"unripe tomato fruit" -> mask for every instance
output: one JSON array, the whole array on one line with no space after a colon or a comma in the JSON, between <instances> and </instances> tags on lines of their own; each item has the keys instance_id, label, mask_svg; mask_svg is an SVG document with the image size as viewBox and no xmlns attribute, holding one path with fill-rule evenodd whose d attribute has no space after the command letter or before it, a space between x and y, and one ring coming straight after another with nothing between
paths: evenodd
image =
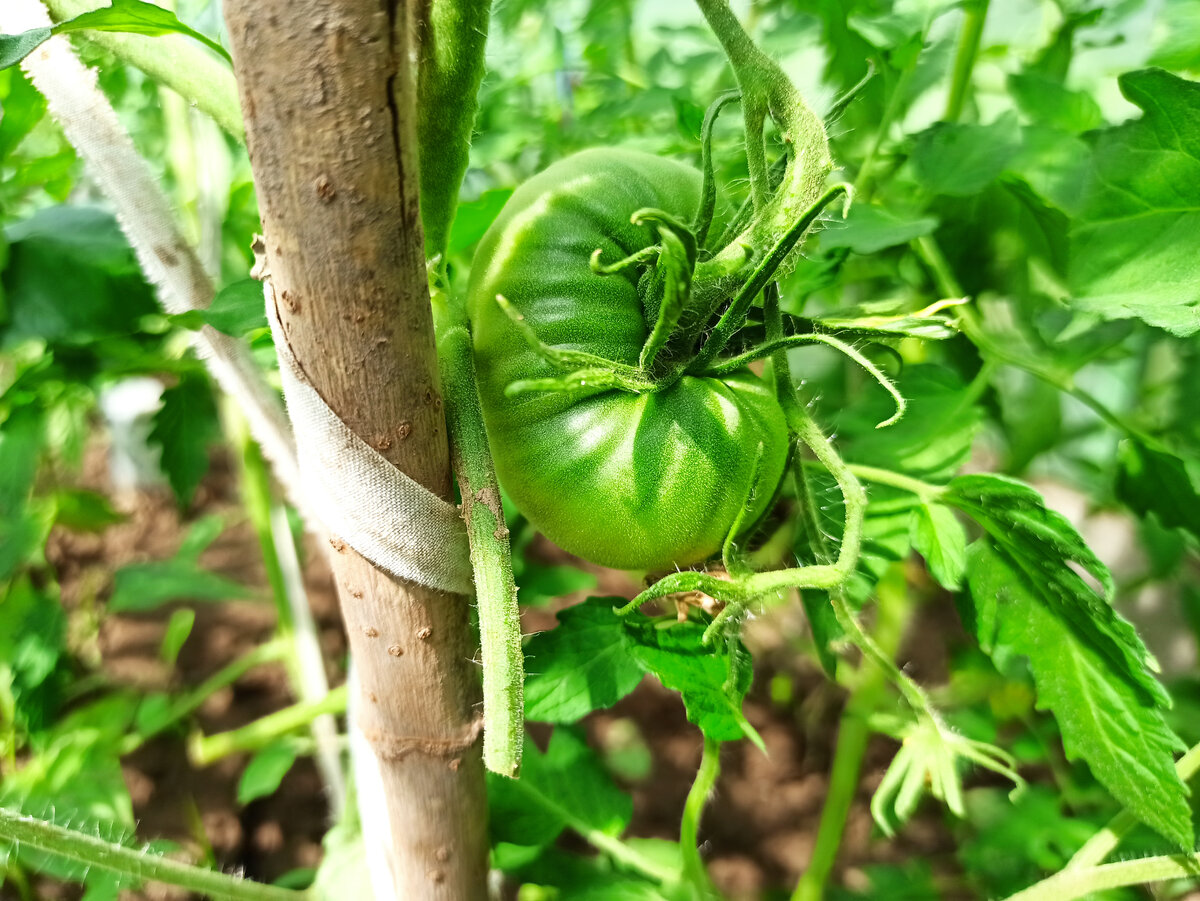
<instances>
[{"instance_id":1,"label":"unripe tomato fruit","mask_svg":"<svg viewBox=\"0 0 1200 901\"><path fill-rule=\"evenodd\" d=\"M606 276L593 272L588 261L598 247L605 262L621 259L657 242L651 227L631 224L631 215L640 208L657 208L689 222L699 204L700 173L684 164L631 150L601 149L578 153L553 165L518 188L479 245L472 268L468 298L481 403L499 480L520 511L545 535L565 550L599 564L624 569L665 570L701 562L718 552L751 491L760 443L757 488L746 526L766 512L787 464L788 442L785 418L770 386L746 368L718 378L685 375L665 390L636 394L612 388L506 396L505 389L515 381L563 375L530 346L495 298L503 294L545 345L590 353L634 367L649 332L635 270Z\"/></svg>"}]
</instances>

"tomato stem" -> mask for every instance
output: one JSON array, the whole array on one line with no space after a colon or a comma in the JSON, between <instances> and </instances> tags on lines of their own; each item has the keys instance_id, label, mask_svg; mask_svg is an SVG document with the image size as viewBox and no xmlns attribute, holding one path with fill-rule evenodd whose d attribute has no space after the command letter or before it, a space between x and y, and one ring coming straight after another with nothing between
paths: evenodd
<instances>
[{"instance_id":1,"label":"tomato stem","mask_svg":"<svg viewBox=\"0 0 1200 901\"><path fill-rule=\"evenodd\" d=\"M685 802L680 831L680 848L683 859L683 871L685 877L695 889L700 898L716 897L716 891L708 875L698 844L699 827L704 807L714 787L720 771L720 742L705 735L701 761L695 779Z\"/></svg>"},{"instance_id":2,"label":"tomato stem","mask_svg":"<svg viewBox=\"0 0 1200 901\"><path fill-rule=\"evenodd\" d=\"M686 370L691 373L703 372L708 369L733 336L745 323L747 312L756 297L776 275L782 264L800 239L829 203L842 194L849 196L851 189L848 184L842 183L829 188L804 212L781 237L769 253L763 257L727 308L698 354Z\"/></svg>"},{"instance_id":3,"label":"tomato stem","mask_svg":"<svg viewBox=\"0 0 1200 901\"><path fill-rule=\"evenodd\" d=\"M523 700L524 660L518 604L507 529L501 505L498 482L484 426L476 382L473 352L463 303L446 295L437 281L431 287L442 391L445 401L451 460L462 498L462 511L467 527L479 617L484 705L484 763L491 771L514 778L519 770L524 739Z\"/></svg>"},{"instance_id":4,"label":"tomato stem","mask_svg":"<svg viewBox=\"0 0 1200 901\"><path fill-rule=\"evenodd\" d=\"M755 248L776 246L803 211L811 208L820 196L832 164L824 126L777 63L755 45L725 0L696 0L699 7L723 47L733 69L742 97L746 150L754 215L746 229L715 255L710 267L702 263L697 278L704 282L725 268L724 254L738 254L742 244ZM771 193L771 178L765 155L764 126L768 113L779 127L788 162L778 189Z\"/></svg>"},{"instance_id":5,"label":"tomato stem","mask_svg":"<svg viewBox=\"0 0 1200 901\"><path fill-rule=\"evenodd\" d=\"M171 859L143 848L129 847L0 807L0 838L11 844L18 844L84 865L119 874L135 881L152 881L180 887L201 896L225 898L234 901L290 901L311 898L310 892L292 890L261 883Z\"/></svg>"}]
</instances>

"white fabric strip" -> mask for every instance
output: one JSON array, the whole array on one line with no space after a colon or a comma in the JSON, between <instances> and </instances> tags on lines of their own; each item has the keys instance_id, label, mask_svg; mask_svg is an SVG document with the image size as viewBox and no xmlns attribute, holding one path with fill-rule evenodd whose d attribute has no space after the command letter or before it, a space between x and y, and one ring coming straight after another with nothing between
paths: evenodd
<instances>
[{"instance_id":1,"label":"white fabric strip","mask_svg":"<svg viewBox=\"0 0 1200 901\"><path fill-rule=\"evenodd\" d=\"M308 382L291 351L278 318L270 279L264 282L267 313L279 359L285 400L297 439L300 474L312 509L328 529L376 566L394 576L436 589L457 594L471 594L473 584L466 530L457 507L445 501L402 472L352 431L329 407L314 387Z\"/></svg>"}]
</instances>

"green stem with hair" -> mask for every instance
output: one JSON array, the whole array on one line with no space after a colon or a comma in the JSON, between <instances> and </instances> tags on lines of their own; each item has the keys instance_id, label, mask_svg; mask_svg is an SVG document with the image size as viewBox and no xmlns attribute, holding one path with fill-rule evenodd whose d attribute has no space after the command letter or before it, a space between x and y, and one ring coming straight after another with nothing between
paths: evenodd
<instances>
[{"instance_id":1,"label":"green stem with hair","mask_svg":"<svg viewBox=\"0 0 1200 901\"><path fill-rule=\"evenodd\" d=\"M484 426L477 388L469 327L464 303L436 288L432 289L440 373L446 408L452 462L461 494L463 514L467 527L479 615L484 703L484 763L490 770L514 778L519 771L524 732L523 707L524 658L521 640L521 627L507 526L504 519L498 482Z\"/></svg>"},{"instance_id":2,"label":"green stem with hair","mask_svg":"<svg viewBox=\"0 0 1200 901\"><path fill-rule=\"evenodd\" d=\"M421 22L418 97L418 129L421 213L425 234L441 383L446 409L452 463L462 498L462 512L467 526L479 616L484 703L484 763L490 770L514 778L519 771L523 736L523 659L519 616L507 529L501 507L498 483L486 435L477 391L469 325L464 302L449 295L445 255L468 157L479 87L484 71L484 53L490 10L490 0L431 0L425 20Z\"/></svg>"},{"instance_id":3,"label":"green stem with hair","mask_svg":"<svg viewBox=\"0 0 1200 901\"><path fill-rule=\"evenodd\" d=\"M714 787L720 771L720 742L705 736L701 761L696 776L686 799L681 822L680 849L683 859L683 874L686 881L691 884L701 898L716 897L716 891L709 877L700 851L698 839L700 823L705 805Z\"/></svg>"},{"instance_id":4,"label":"green stem with hair","mask_svg":"<svg viewBox=\"0 0 1200 901\"><path fill-rule=\"evenodd\" d=\"M720 42L732 66L741 94L754 215L747 228L709 261L699 264L696 277L701 283L722 281L720 275L741 252L741 247L775 247L805 211L811 209L824 191L824 181L833 167L823 121L811 110L778 64L754 44L725 0L697 0L697 5ZM789 163L777 188L772 195L765 154L764 125L768 114L774 119L780 131Z\"/></svg>"},{"instance_id":5,"label":"green stem with hair","mask_svg":"<svg viewBox=\"0 0 1200 901\"><path fill-rule=\"evenodd\" d=\"M117 844L10 810L0 808L0 840L16 843L91 867L113 872L137 881L151 881L176 886L200 895L224 901L302 901L311 897L310 893L271 886L174 860L140 849Z\"/></svg>"},{"instance_id":6,"label":"green stem with hair","mask_svg":"<svg viewBox=\"0 0 1200 901\"><path fill-rule=\"evenodd\" d=\"M863 759L872 730L869 725L870 718L882 705L887 695L888 676L880 667L866 666L858 670L841 716L829 782L811 858L791 897L793 901L819 901L824 897L843 837L850 809L857 792ZM874 641L883 654L893 659L903 636L907 603L903 571L881 581L877 595Z\"/></svg>"},{"instance_id":7,"label":"green stem with hair","mask_svg":"<svg viewBox=\"0 0 1200 901\"><path fill-rule=\"evenodd\" d=\"M1137 859L1091 867L1065 870L1009 897L1006 901L1070 901L1110 889L1141 885L1175 879L1194 879L1200 876L1200 854L1178 854Z\"/></svg>"},{"instance_id":8,"label":"green stem with hair","mask_svg":"<svg viewBox=\"0 0 1200 901\"><path fill-rule=\"evenodd\" d=\"M459 190L468 165L471 132L478 107L477 93L484 74L484 52L490 17L490 0L428 0L426 17L419 25L420 53L418 72L417 133L420 152L420 205L427 257L436 260L444 258L457 205Z\"/></svg>"}]
</instances>

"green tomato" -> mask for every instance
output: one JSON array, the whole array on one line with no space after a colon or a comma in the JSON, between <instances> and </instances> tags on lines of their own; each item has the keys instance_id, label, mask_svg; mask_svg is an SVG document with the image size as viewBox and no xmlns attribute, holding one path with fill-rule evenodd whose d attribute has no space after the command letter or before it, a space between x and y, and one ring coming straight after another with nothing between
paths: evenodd
<instances>
[{"instance_id":1,"label":"green tomato","mask_svg":"<svg viewBox=\"0 0 1200 901\"><path fill-rule=\"evenodd\" d=\"M583 152L556 163L518 188L482 241L475 256L469 288L469 305L481 404L500 482L517 507L540 531L565 550L599 564L626 569L663 570L695 564L717 554L756 484L746 526L767 511L787 464L787 423L771 388L747 368L719 378L686 375L664 390L636 394L608 387L506 396L506 387L520 380L562 376L527 341L495 299L502 294L546 345L565 350L583 351L635 367L648 332L636 271L603 276L592 271L588 261L597 248L607 263L657 243L650 227L630 223L633 212L650 206L689 222L699 203L700 174L684 164L634 151L602 149Z\"/></svg>"}]
</instances>

